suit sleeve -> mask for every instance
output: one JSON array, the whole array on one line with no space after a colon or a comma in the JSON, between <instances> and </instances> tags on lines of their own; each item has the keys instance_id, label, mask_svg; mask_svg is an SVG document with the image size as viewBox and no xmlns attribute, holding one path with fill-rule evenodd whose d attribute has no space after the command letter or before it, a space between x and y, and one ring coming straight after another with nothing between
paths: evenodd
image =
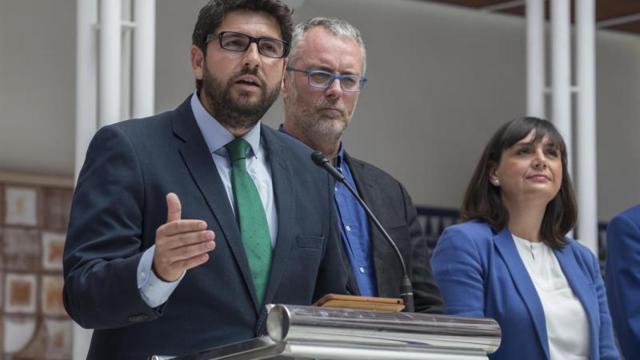
<instances>
[{"instance_id":1,"label":"suit sleeve","mask_svg":"<svg viewBox=\"0 0 640 360\"><path fill-rule=\"evenodd\" d=\"M160 314L144 302L137 287L137 267L143 252L142 245L142 208L144 201L143 179L138 159L127 137L117 127L104 127L97 133L91 143L74 193L64 254L64 290L63 297L66 310L77 323L86 328L105 329L125 326L134 322L156 318Z\"/></svg>"},{"instance_id":2,"label":"suit sleeve","mask_svg":"<svg viewBox=\"0 0 640 360\"><path fill-rule=\"evenodd\" d=\"M606 276L607 282L607 291L612 320L621 349L627 359L640 359L640 307L640 301L638 295L640 291L640 228L624 216L618 216L613 219L608 226L607 242L608 246L608 255Z\"/></svg>"},{"instance_id":3,"label":"suit sleeve","mask_svg":"<svg viewBox=\"0 0 640 360\"><path fill-rule=\"evenodd\" d=\"M415 307L416 312L445 313L445 308L440 291L433 277L429 255L426 240L418 220L416 210L409 195L404 187L400 185L403 197L411 241L411 267L409 270L413 286Z\"/></svg>"},{"instance_id":4,"label":"suit sleeve","mask_svg":"<svg viewBox=\"0 0 640 360\"><path fill-rule=\"evenodd\" d=\"M449 314L476 317L484 317L484 274L480 255L473 240L457 227L448 227L443 233L439 239L432 258L432 265L435 279L441 290Z\"/></svg>"}]
</instances>

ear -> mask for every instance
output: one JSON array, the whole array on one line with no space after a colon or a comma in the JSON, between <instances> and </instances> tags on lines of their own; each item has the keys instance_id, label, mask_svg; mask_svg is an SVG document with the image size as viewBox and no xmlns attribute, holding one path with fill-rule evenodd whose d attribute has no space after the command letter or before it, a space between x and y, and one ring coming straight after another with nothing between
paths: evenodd
<instances>
[{"instance_id":1,"label":"ear","mask_svg":"<svg viewBox=\"0 0 640 360\"><path fill-rule=\"evenodd\" d=\"M500 185L499 176L498 178L497 170L497 166L498 165L494 164L490 166L489 171L489 182L493 185L497 187L501 186Z\"/></svg>"},{"instance_id":2,"label":"ear","mask_svg":"<svg viewBox=\"0 0 640 360\"><path fill-rule=\"evenodd\" d=\"M192 45L190 51L190 60L192 68L192 71L196 80L202 80L204 76L204 66L206 66L205 55L201 49L194 45Z\"/></svg>"},{"instance_id":3,"label":"ear","mask_svg":"<svg viewBox=\"0 0 640 360\"><path fill-rule=\"evenodd\" d=\"M292 86L291 81L293 80L290 75L292 75L286 70L288 62L288 59L285 59L283 66L283 74L281 82L281 94L285 99L289 94L290 90L290 86Z\"/></svg>"}]
</instances>

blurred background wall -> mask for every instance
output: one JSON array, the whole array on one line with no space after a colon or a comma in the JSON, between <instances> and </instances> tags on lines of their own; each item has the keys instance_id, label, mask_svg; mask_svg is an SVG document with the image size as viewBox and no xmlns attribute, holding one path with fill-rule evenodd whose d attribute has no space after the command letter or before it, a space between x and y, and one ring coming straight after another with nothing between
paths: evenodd
<instances>
[{"instance_id":1,"label":"blurred background wall","mask_svg":"<svg viewBox=\"0 0 640 360\"><path fill-rule=\"evenodd\" d=\"M498 126L512 118L525 115L526 83L525 22L524 18L412 0L289 0L302 5L294 12L297 21L316 16L340 17L353 23L362 31L368 51L368 84L363 92L353 121L344 138L346 146L351 153L388 171L406 185L417 205L454 208L459 206L467 182L483 147ZM76 44L76 0L0 0L0 203L0 237L5 255L10 250L6 243L30 244L30 265L51 252L41 243L60 248L64 229L51 223L47 210L50 203L59 216L66 216L74 173ZM598 195L598 214L600 221L607 221L620 210L640 202L640 78L640 35L598 30L596 37L596 60ZM155 112L173 109L193 91L193 81L188 56L196 13L206 0L157 0ZM33 289L27 308L39 309L29 316L48 316L48 322L61 320L61 281L45 283L47 273L60 280L60 270L17 270L1 260L0 272L32 272L26 277L0 276L0 294L7 294L11 283L18 289ZM32 341L23 354L55 354L48 347L57 345L62 358L68 358L71 324L64 319L57 328L47 323L47 332L54 328L60 335L44 342ZM27 341L36 328L18 334L9 322L13 315L0 315L0 337L4 337L4 344L16 344L14 337L20 335ZM16 209L22 201L29 205L23 208L32 212L33 224L5 221L10 208ZM264 119L269 125L278 126L282 118L282 106L279 100ZM36 306L33 301L50 293L51 306ZM36 174L46 177L19 177L2 175L7 173ZM88 337L78 337L76 345L87 346ZM24 327L24 319L14 319Z\"/></svg>"},{"instance_id":2,"label":"blurred background wall","mask_svg":"<svg viewBox=\"0 0 640 360\"><path fill-rule=\"evenodd\" d=\"M482 149L491 133L502 123L525 112L525 22L523 18L410 0L307 0L294 13L297 21L319 15L345 18L361 29L368 49L368 83L345 139L346 146L353 155L376 164L394 175L406 185L417 204L448 207L459 207L465 186ZM72 177L74 169L75 74L75 0L0 0L0 171L21 172ZM640 201L640 120L640 36L608 31L598 31L596 49L597 62L598 190L599 218L606 221L615 213ZM157 0L156 111L172 109L192 92L193 84L188 57L191 33L197 12L205 0ZM276 127L283 116L279 100L265 120Z\"/></svg>"}]
</instances>

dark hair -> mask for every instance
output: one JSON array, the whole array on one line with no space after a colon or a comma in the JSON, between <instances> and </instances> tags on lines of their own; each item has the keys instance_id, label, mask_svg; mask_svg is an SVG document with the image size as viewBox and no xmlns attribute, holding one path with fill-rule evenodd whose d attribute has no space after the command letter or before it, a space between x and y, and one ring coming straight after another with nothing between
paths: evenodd
<instances>
[{"instance_id":1,"label":"dark hair","mask_svg":"<svg viewBox=\"0 0 640 360\"><path fill-rule=\"evenodd\" d=\"M285 4L278 0L210 0L207 4L200 9L198 16L192 35L192 44L198 47L206 54L207 36L216 32L223 20L225 15L231 12L239 10L246 10L256 12L263 12L275 18L279 25L282 38L285 42L290 43L291 41L293 25L292 16L292 10ZM202 80L196 80L196 88L200 90L202 86Z\"/></svg>"},{"instance_id":2,"label":"dark hair","mask_svg":"<svg viewBox=\"0 0 640 360\"><path fill-rule=\"evenodd\" d=\"M556 146L560 153L562 166L562 181L559 192L547 205L541 226L540 233L542 240L548 245L554 248L560 248L565 245L564 235L575 226L577 217L577 208L574 191L568 171L567 162L567 149L562 137L551 122L542 119L531 117L523 117L509 121L498 129L486 146L478 163L465 193L461 214L463 220L477 219L487 222L497 232L507 226L509 219L508 211L502 203L499 188L490 184L489 180L491 169L499 163L503 152L525 137L534 129L535 135L534 142L540 141L543 137L547 136L552 144Z\"/></svg>"}]
</instances>

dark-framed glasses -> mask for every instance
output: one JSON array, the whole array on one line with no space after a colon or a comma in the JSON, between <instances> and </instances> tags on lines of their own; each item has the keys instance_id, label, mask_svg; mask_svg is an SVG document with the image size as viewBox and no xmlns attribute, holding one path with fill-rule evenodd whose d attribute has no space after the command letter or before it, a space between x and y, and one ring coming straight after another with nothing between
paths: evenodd
<instances>
[{"instance_id":1,"label":"dark-framed glasses","mask_svg":"<svg viewBox=\"0 0 640 360\"><path fill-rule=\"evenodd\" d=\"M336 74L322 70L303 70L287 67L288 71L298 72L307 74L308 84L312 87L323 89L329 88L332 84L334 80L338 80L343 91L350 92L358 92L363 88L367 81L367 79L363 76L355 74Z\"/></svg>"},{"instance_id":2,"label":"dark-framed glasses","mask_svg":"<svg viewBox=\"0 0 640 360\"><path fill-rule=\"evenodd\" d=\"M217 38L219 42L220 47L226 50L236 52L245 52L252 43L256 43L259 53L264 56L272 58L283 58L287 56L289 51L289 44L285 41L269 37L255 37L242 33L236 32L224 31L217 34L209 34L206 39L207 43Z\"/></svg>"}]
</instances>

